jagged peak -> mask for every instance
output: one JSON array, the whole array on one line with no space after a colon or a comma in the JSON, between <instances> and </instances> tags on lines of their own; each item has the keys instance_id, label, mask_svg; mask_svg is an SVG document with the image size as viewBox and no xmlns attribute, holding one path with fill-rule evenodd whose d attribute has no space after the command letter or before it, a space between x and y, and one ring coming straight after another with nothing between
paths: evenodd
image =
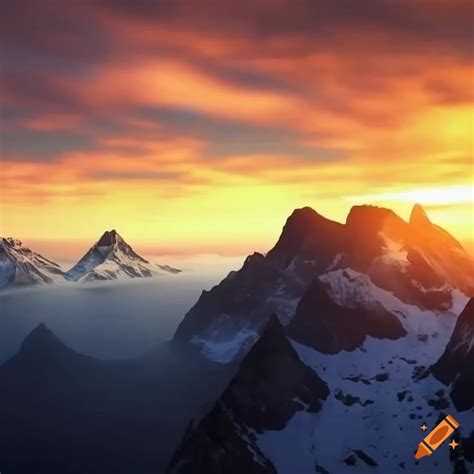
<instances>
[{"instance_id":1,"label":"jagged peak","mask_svg":"<svg viewBox=\"0 0 474 474\"><path fill-rule=\"evenodd\" d=\"M291 344L278 317L273 313L267 322L261 336L241 362L240 368L222 397L223 403L229 408L234 410L239 422L254 429L260 434L266 429L278 430L284 428L295 412L304 408L293 403L295 398L308 405L307 411L316 412L321 408L321 401L327 398L329 391L327 386L312 369L304 364Z\"/></svg>"},{"instance_id":2,"label":"jagged peak","mask_svg":"<svg viewBox=\"0 0 474 474\"><path fill-rule=\"evenodd\" d=\"M425 211L421 205L419 204L415 204L411 212L410 219L409 221L411 225L422 225L431 224L431 223Z\"/></svg>"},{"instance_id":3,"label":"jagged peak","mask_svg":"<svg viewBox=\"0 0 474 474\"><path fill-rule=\"evenodd\" d=\"M302 207L304 208L295 209L287 219L280 236L275 246L268 252L267 256L272 260L278 261L280 265L285 266L289 264L291 260L310 240L318 238L330 242L334 242L337 238L337 233L343 226L341 224L326 218L318 213L310 207Z\"/></svg>"},{"instance_id":4,"label":"jagged peak","mask_svg":"<svg viewBox=\"0 0 474 474\"><path fill-rule=\"evenodd\" d=\"M351 225L349 224L358 223L362 221L375 221L384 222L388 218L392 218L394 217L402 220L390 209L373 205L363 204L365 205L358 205L352 206L347 216L346 220L346 224Z\"/></svg>"},{"instance_id":5,"label":"jagged peak","mask_svg":"<svg viewBox=\"0 0 474 474\"><path fill-rule=\"evenodd\" d=\"M325 221L329 220L323 216L309 206L304 207L295 209L287 219L285 227L297 225L306 225L323 220Z\"/></svg>"},{"instance_id":6,"label":"jagged peak","mask_svg":"<svg viewBox=\"0 0 474 474\"><path fill-rule=\"evenodd\" d=\"M294 209L292 213L289 217L289 219L296 218L303 216L315 216L319 215L314 209L308 206L303 206L305 207Z\"/></svg>"},{"instance_id":7,"label":"jagged peak","mask_svg":"<svg viewBox=\"0 0 474 474\"><path fill-rule=\"evenodd\" d=\"M247 256L244 262L244 267L251 266L249 265L257 264L261 263L265 259L264 255L258 252L255 252Z\"/></svg>"},{"instance_id":8,"label":"jagged peak","mask_svg":"<svg viewBox=\"0 0 474 474\"><path fill-rule=\"evenodd\" d=\"M278 316L273 312L270 317L266 323L264 329L262 333L262 337L269 337L273 336L282 337L286 339L284 328Z\"/></svg>"},{"instance_id":9,"label":"jagged peak","mask_svg":"<svg viewBox=\"0 0 474 474\"><path fill-rule=\"evenodd\" d=\"M16 239L12 237L2 237L1 240L2 244L11 247L22 247L23 245L22 241L18 239Z\"/></svg>"},{"instance_id":10,"label":"jagged peak","mask_svg":"<svg viewBox=\"0 0 474 474\"><path fill-rule=\"evenodd\" d=\"M106 231L105 231L95 245L100 246L111 246L120 241L124 241L123 240L119 233L114 229Z\"/></svg>"},{"instance_id":11,"label":"jagged peak","mask_svg":"<svg viewBox=\"0 0 474 474\"><path fill-rule=\"evenodd\" d=\"M255 361L259 364L267 358L272 357L281 352L288 352L297 357L296 353L293 349L286 336L284 328L277 315L273 313L265 325L260 337L245 357L242 362L243 365L252 365Z\"/></svg>"}]
</instances>

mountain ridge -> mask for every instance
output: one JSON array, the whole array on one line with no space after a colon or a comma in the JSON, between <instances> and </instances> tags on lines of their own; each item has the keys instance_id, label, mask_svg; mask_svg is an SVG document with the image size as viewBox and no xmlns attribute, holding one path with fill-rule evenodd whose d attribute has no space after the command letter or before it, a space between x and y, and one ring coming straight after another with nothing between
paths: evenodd
<instances>
[{"instance_id":1,"label":"mountain ridge","mask_svg":"<svg viewBox=\"0 0 474 474\"><path fill-rule=\"evenodd\" d=\"M314 372L302 362L286 337L283 327L276 316L272 315L264 328L261 336L243 359L236 374L212 409L199 423L194 429L190 426L169 465L168 472L175 474L191 474L205 472L209 474L234 473L274 474L278 472L256 444L256 435L268 429L281 430L297 411L316 413L321 410L322 405L329 395L329 390L325 382Z\"/></svg>"},{"instance_id":2,"label":"mountain ridge","mask_svg":"<svg viewBox=\"0 0 474 474\"><path fill-rule=\"evenodd\" d=\"M366 275L336 270L317 286L318 291L331 282L330 297L345 311L361 302L353 295L359 290L363 296L368 289L374 301L362 300L366 305L358 307L358 319L372 321L380 317L385 326L383 314L369 314L381 304L384 310L400 318L404 333L397 337L366 336L364 341L348 341L349 345L341 350L327 350L310 339L320 336L324 342L334 338L336 344L344 343L349 331L344 325L347 313L342 313L326 333L319 335L320 329L303 327L302 331L310 340L304 340L291 331L294 320L285 329L276 316L272 315L255 343L241 360L239 369L212 409L196 426L190 425L167 470L171 474L197 474L203 472L216 474L248 472L258 474L310 474L316 472L346 474L368 470L393 473L414 472L429 474L436 471L457 473L468 472L474 461L473 436L469 434L474 412L467 406L460 406L456 399L427 368L440 357L439 351L456 331L457 314L439 313L405 304L388 291L377 288ZM447 449L419 464L412 454L422 438L418 428L423 422L435 424L450 412L464 426L458 433L463 449L453 454ZM310 408L312 401L300 395L306 391L287 392L278 380L290 380L298 370L278 359L269 365L266 361L277 353L282 337L291 346L296 358L316 376L321 376L327 389L327 396L314 412ZM334 313L328 308L319 306L319 300L308 306L313 310L312 319L320 318L323 328ZM267 401L267 393L279 400L276 419ZM284 411L294 403L299 409ZM318 293L327 302L328 293ZM263 380L266 385L264 391L258 387ZM276 376L266 378L266 371ZM318 389L310 389L309 393L317 393ZM285 404L279 397L292 402ZM458 325L466 318L458 318ZM251 374L245 374L247 365ZM348 321L355 316L349 313ZM277 340L277 348L271 343ZM460 366L466 366L463 359Z\"/></svg>"},{"instance_id":3,"label":"mountain ridge","mask_svg":"<svg viewBox=\"0 0 474 474\"><path fill-rule=\"evenodd\" d=\"M111 280L123 278L137 278L150 277L164 272L171 273L179 273L178 269L153 264L135 252L131 246L114 229L109 231L105 231L99 239L70 270L66 271L66 278L73 281L82 281Z\"/></svg>"},{"instance_id":4,"label":"mountain ridge","mask_svg":"<svg viewBox=\"0 0 474 474\"><path fill-rule=\"evenodd\" d=\"M242 267L232 272L217 285L203 293L178 326L173 339L177 343L192 343L205 357L225 363L244 353L259 335L259 331L271 313L277 313L284 324L288 324L295 314L298 303L314 280L331 275L340 277L337 271L355 272L367 276L378 288L389 291L407 304L442 312L449 311L454 303L454 291L459 290L468 296L474 295L474 261L448 233L431 223L421 205L415 205L408 223L389 209L373 206L352 206L344 225L327 219L309 207L294 210L287 220L275 245L266 255L255 253L246 258Z\"/></svg>"},{"instance_id":5,"label":"mountain ridge","mask_svg":"<svg viewBox=\"0 0 474 474\"><path fill-rule=\"evenodd\" d=\"M0 288L16 285L24 285L42 283L49 283L58 282L64 279L64 272L58 264L24 246L20 240L9 237L2 237L0 240Z\"/></svg>"},{"instance_id":6,"label":"mountain ridge","mask_svg":"<svg viewBox=\"0 0 474 474\"><path fill-rule=\"evenodd\" d=\"M99 239L79 261L68 271L64 271L59 264L24 246L20 240L12 238L0 238L0 288L23 286L35 284L46 284L82 281L111 280L122 278L133 278L150 277L165 274L176 274L182 271L169 265L154 264L139 255L120 235L116 230L112 229L103 233Z\"/></svg>"}]
</instances>

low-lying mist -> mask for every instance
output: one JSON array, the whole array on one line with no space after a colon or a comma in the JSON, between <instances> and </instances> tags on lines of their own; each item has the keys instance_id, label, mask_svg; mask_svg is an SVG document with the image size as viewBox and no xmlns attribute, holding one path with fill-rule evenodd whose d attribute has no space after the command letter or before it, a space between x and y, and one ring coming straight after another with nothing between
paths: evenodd
<instances>
[{"instance_id":1,"label":"low-lying mist","mask_svg":"<svg viewBox=\"0 0 474 474\"><path fill-rule=\"evenodd\" d=\"M155 278L85 284L45 285L3 291L0 295L0 364L17 352L25 336L38 324L43 322L70 347L82 353L106 359L128 358L143 354L159 343L170 339L184 315L197 300L203 289L208 289L219 282L229 271L241 267L242 257L224 258L213 257L212 263L204 258L180 262L183 273L176 275L166 275Z\"/></svg>"}]
</instances>

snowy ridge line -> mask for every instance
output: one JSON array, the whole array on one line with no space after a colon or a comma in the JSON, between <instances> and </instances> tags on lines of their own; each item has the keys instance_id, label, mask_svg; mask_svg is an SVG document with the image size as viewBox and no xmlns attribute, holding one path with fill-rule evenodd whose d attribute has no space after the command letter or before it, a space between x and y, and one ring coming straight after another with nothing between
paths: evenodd
<instances>
[{"instance_id":1,"label":"snowy ridge line","mask_svg":"<svg viewBox=\"0 0 474 474\"><path fill-rule=\"evenodd\" d=\"M419 311L433 311L442 316L449 313L460 314L461 293L468 297L474 295L474 261L456 240L446 232L430 222L421 206L415 205L408 223L390 210L375 206L352 206L344 224L327 219L309 207L297 209L289 216L274 247L267 254L255 253L248 256L239 270L232 272L217 285L203 293L181 322L173 339L201 347L203 356L215 361L228 361L228 355L219 356L219 347L227 351L224 342L235 347L234 358L242 358L252 341L241 337L246 334L259 333L271 314L276 313L284 325L294 329L294 317L304 298L320 302L324 299L314 284L319 278L330 294L330 298L344 310L333 307L326 301L326 310L336 312L341 325L331 338L334 320L329 317L320 323L325 327L328 351L357 344L364 332L382 337L400 337L403 328L407 329L409 314ZM301 333L319 326L310 322L311 313L318 313L305 304L306 320L302 319ZM340 338L341 334L349 332L351 317L358 318L363 322L355 336ZM419 334L422 339L427 336L420 329ZM367 315L362 314L364 308L369 310Z\"/></svg>"},{"instance_id":2,"label":"snowy ridge line","mask_svg":"<svg viewBox=\"0 0 474 474\"><path fill-rule=\"evenodd\" d=\"M86 282L101 280L111 280L146 277L177 273L181 271L168 265L160 265L149 262L134 251L115 230L105 232L99 240L69 271L65 272L60 265L27 248L18 239L6 238L0 238L0 288L38 284L62 283L79 281Z\"/></svg>"}]
</instances>

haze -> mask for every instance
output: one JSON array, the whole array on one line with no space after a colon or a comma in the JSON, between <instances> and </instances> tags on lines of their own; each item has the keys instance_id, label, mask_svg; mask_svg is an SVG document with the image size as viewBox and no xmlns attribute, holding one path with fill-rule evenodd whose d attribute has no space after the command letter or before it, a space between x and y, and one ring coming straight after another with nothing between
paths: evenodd
<instances>
[{"instance_id":1,"label":"haze","mask_svg":"<svg viewBox=\"0 0 474 474\"><path fill-rule=\"evenodd\" d=\"M143 354L162 342L171 338L177 326L185 314L197 300L203 289L208 289L219 282L230 270L239 268L244 260L240 258L228 259L214 257L217 263L210 265L202 258L179 262L185 270L182 274L119 282L96 282L92 284L44 285L22 289L3 290L0 294L0 364L6 359L16 353L25 336L38 324L43 322L68 345L79 352L106 359L128 358Z\"/></svg>"}]
</instances>

